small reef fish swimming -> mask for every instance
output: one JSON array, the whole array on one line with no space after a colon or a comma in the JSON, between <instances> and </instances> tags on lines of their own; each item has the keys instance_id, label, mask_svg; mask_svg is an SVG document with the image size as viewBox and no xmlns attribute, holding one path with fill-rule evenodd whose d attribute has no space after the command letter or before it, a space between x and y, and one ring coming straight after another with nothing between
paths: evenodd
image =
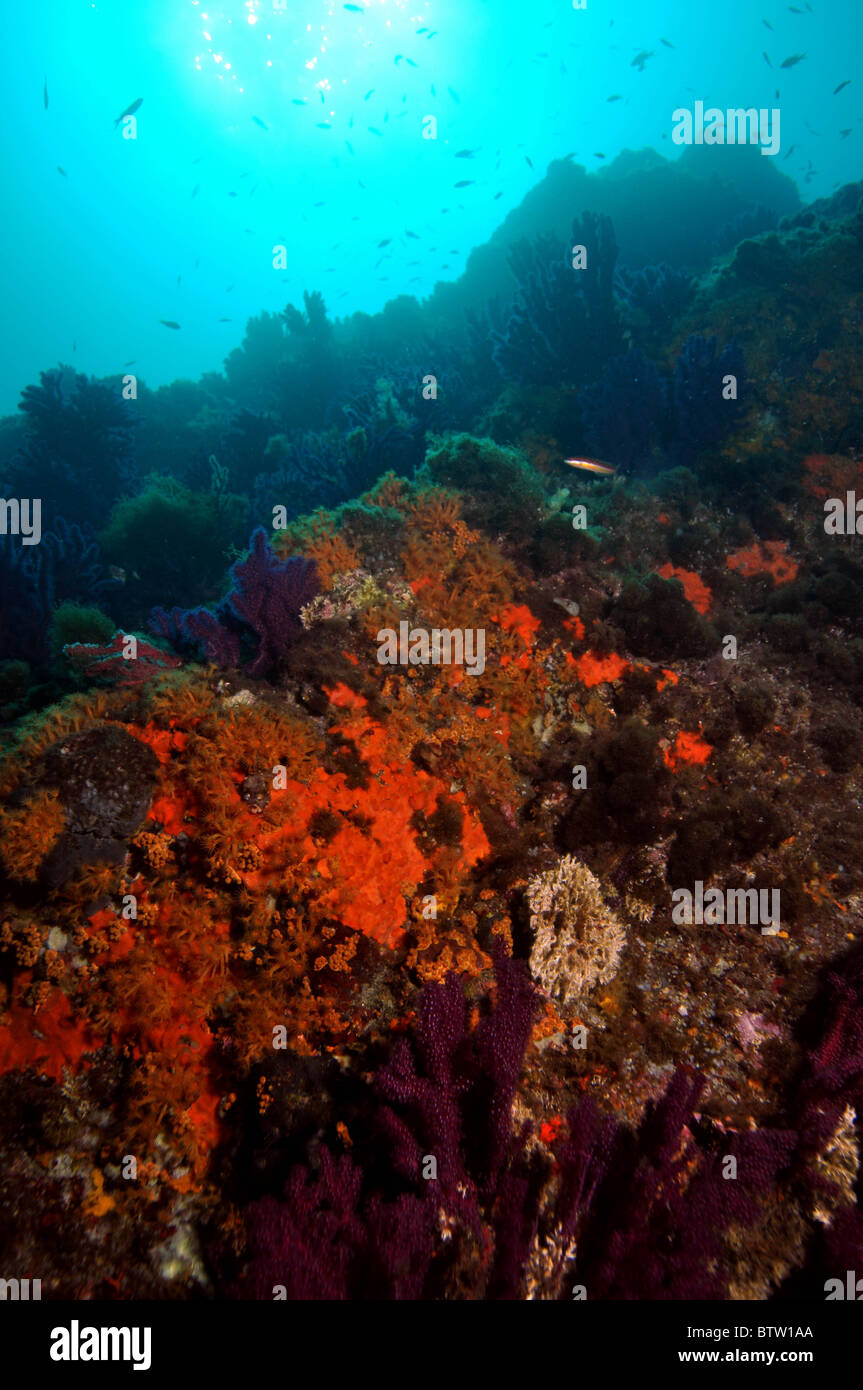
<instances>
[{"instance_id":1,"label":"small reef fish swimming","mask_svg":"<svg viewBox=\"0 0 863 1390\"><path fill-rule=\"evenodd\" d=\"M783 69L789 69L804 59L807 55L803 54L796 54L785 59L779 66Z\"/></svg>"},{"instance_id":2,"label":"small reef fish swimming","mask_svg":"<svg viewBox=\"0 0 863 1390\"><path fill-rule=\"evenodd\" d=\"M47 84L47 77L45 77L43 85L43 105L45 110L49 109L48 108L49 102Z\"/></svg>"},{"instance_id":3,"label":"small reef fish swimming","mask_svg":"<svg viewBox=\"0 0 863 1390\"><path fill-rule=\"evenodd\" d=\"M122 120L128 116L133 115L139 109L143 102L143 98L138 98L125 109L113 122L115 130Z\"/></svg>"},{"instance_id":4,"label":"small reef fish swimming","mask_svg":"<svg viewBox=\"0 0 863 1390\"><path fill-rule=\"evenodd\" d=\"M268 125L260 118L254 115L251 118L255 124L265 131L268 131L269 129Z\"/></svg>"},{"instance_id":5,"label":"small reef fish swimming","mask_svg":"<svg viewBox=\"0 0 863 1390\"><path fill-rule=\"evenodd\" d=\"M585 458L568 458L563 461L570 466L586 472L604 476L613 476L617 471L615 466L598 460Z\"/></svg>"},{"instance_id":6,"label":"small reef fish swimming","mask_svg":"<svg viewBox=\"0 0 863 1390\"><path fill-rule=\"evenodd\" d=\"M175 330L179 330L180 326L178 322L167 320L161 320L160 318L159 323L171 329Z\"/></svg>"}]
</instances>

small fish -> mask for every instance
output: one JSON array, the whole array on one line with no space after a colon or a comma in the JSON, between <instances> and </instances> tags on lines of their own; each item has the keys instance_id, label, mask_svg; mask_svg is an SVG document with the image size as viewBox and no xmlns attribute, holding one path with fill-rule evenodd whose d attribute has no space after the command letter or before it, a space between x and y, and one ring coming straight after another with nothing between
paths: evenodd
<instances>
[{"instance_id":1,"label":"small fish","mask_svg":"<svg viewBox=\"0 0 863 1390\"><path fill-rule=\"evenodd\" d=\"M457 158L473 158L479 151L478 147L477 149L464 149L457 152L455 156Z\"/></svg>"},{"instance_id":2,"label":"small fish","mask_svg":"<svg viewBox=\"0 0 863 1390\"><path fill-rule=\"evenodd\" d=\"M225 317L223 317L218 320L219 323L227 323L232 322L232 319Z\"/></svg>"},{"instance_id":3,"label":"small fish","mask_svg":"<svg viewBox=\"0 0 863 1390\"><path fill-rule=\"evenodd\" d=\"M568 458L563 461L568 465L586 472L607 476L613 476L616 472L616 467L612 465L598 460L585 458Z\"/></svg>"},{"instance_id":4,"label":"small fish","mask_svg":"<svg viewBox=\"0 0 863 1390\"><path fill-rule=\"evenodd\" d=\"M430 84L430 94L434 97L436 97L436 89L434 84Z\"/></svg>"},{"instance_id":5,"label":"small fish","mask_svg":"<svg viewBox=\"0 0 863 1390\"><path fill-rule=\"evenodd\" d=\"M654 55L654 51L649 51L641 50L631 62L631 66L638 67L639 71L643 72L646 61Z\"/></svg>"},{"instance_id":6,"label":"small fish","mask_svg":"<svg viewBox=\"0 0 863 1390\"><path fill-rule=\"evenodd\" d=\"M323 200L319 200L321 201L318 201L313 205L315 208L324 206L325 205L325 201Z\"/></svg>"},{"instance_id":7,"label":"small fish","mask_svg":"<svg viewBox=\"0 0 863 1390\"><path fill-rule=\"evenodd\" d=\"M383 133L381 130L375 127L369 126L368 129L369 131L377 136L382 137Z\"/></svg>"},{"instance_id":8,"label":"small fish","mask_svg":"<svg viewBox=\"0 0 863 1390\"><path fill-rule=\"evenodd\" d=\"M600 152L594 152L594 156L595 158L604 160L606 157L604 153Z\"/></svg>"},{"instance_id":9,"label":"small fish","mask_svg":"<svg viewBox=\"0 0 863 1390\"><path fill-rule=\"evenodd\" d=\"M354 150L349 140L345 140L345 144L349 152L353 156L354 154Z\"/></svg>"},{"instance_id":10,"label":"small fish","mask_svg":"<svg viewBox=\"0 0 863 1390\"><path fill-rule=\"evenodd\" d=\"M378 243L378 249L383 248L391 243L391 238L385 238Z\"/></svg>"},{"instance_id":11,"label":"small fish","mask_svg":"<svg viewBox=\"0 0 863 1390\"><path fill-rule=\"evenodd\" d=\"M126 367L133 365L136 363L136 359L131 359L123 364L125 368Z\"/></svg>"},{"instance_id":12,"label":"small fish","mask_svg":"<svg viewBox=\"0 0 863 1390\"><path fill-rule=\"evenodd\" d=\"M833 94L835 95L839 93L843 88L850 84L851 79L847 79L840 83L834 90Z\"/></svg>"},{"instance_id":13,"label":"small fish","mask_svg":"<svg viewBox=\"0 0 863 1390\"><path fill-rule=\"evenodd\" d=\"M763 57L768 66L773 67L773 65L766 51L763 51L762 54Z\"/></svg>"},{"instance_id":14,"label":"small fish","mask_svg":"<svg viewBox=\"0 0 863 1390\"><path fill-rule=\"evenodd\" d=\"M418 235L409 230L406 230L406 236L415 239L420 239Z\"/></svg>"},{"instance_id":15,"label":"small fish","mask_svg":"<svg viewBox=\"0 0 863 1390\"><path fill-rule=\"evenodd\" d=\"M849 129L844 129L840 131L840 137L844 139L851 133L853 128L847 128Z\"/></svg>"},{"instance_id":16,"label":"small fish","mask_svg":"<svg viewBox=\"0 0 863 1390\"><path fill-rule=\"evenodd\" d=\"M805 58L806 54L797 54L787 58L779 65L783 69L790 69Z\"/></svg>"},{"instance_id":17,"label":"small fish","mask_svg":"<svg viewBox=\"0 0 863 1390\"><path fill-rule=\"evenodd\" d=\"M253 115L251 118L256 125L265 131L268 131L269 129L268 125L260 118Z\"/></svg>"},{"instance_id":18,"label":"small fish","mask_svg":"<svg viewBox=\"0 0 863 1390\"><path fill-rule=\"evenodd\" d=\"M238 195L236 191L229 191L227 196L234 198L236 198Z\"/></svg>"},{"instance_id":19,"label":"small fish","mask_svg":"<svg viewBox=\"0 0 863 1390\"><path fill-rule=\"evenodd\" d=\"M125 109L113 122L115 130L122 120L128 116L132 115L139 109L143 102L143 98L138 98Z\"/></svg>"},{"instance_id":20,"label":"small fish","mask_svg":"<svg viewBox=\"0 0 863 1390\"><path fill-rule=\"evenodd\" d=\"M426 38L429 40L436 36L439 31L432 31L427 34Z\"/></svg>"},{"instance_id":21,"label":"small fish","mask_svg":"<svg viewBox=\"0 0 863 1390\"><path fill-rule=\"evenodd\" d=\"M408 57L406 57L405 60L409 65L415 68L419 65Z\"/></svg>"},{"instance_id":22,"label":"small fish","mask_svg":"<svg viewBox=\"0 0 863 1390\"><path fill-rule=\"evenodd\" d=\"M344 3L343 8L348 11L353 12L364 13L363 6L352 3Z\"/></svg>"},{"instance_id":23,"label":"small fish","mask_svg":"<svg viewBox=\"0 0 863 1390\"><path fill-rule=\"evenodd\" d=\"M424 27L419 28L415 31L418 35L428 32L427 26L422 26Z\"/></svg>"},{"instance_id":24,"label":"small fish","mask_svg":"<svg viewBox=\"0 0 863 1390\"><path fill-rule=\"evenodd\" d=\"M328 122L318 122L316 124L317 128L327 129L331 129L331 124Z\"/></svg>"},{"instance_id":25,"label":"small fish","mask_svg":"<svg viewBox=\"0 0 863 1390\"><path fill-rule=\"evenodd\" d=\"M180 286L182 277L179 273L176 280L176 284L178 288Z\"/></svg>"},{"instance_id":26,"label":"small fish","mask_svg":"<svg viewBox=\"0 0 863 1390\"><path fill-rule=\"evenodd\" d=\"M180 330L180 325L176 321L162 320L160 318L159 323L173 330Z\"/></svg>"},{"instance_id":27,"label":"small fish","mask_svg":"<svg viewBox=\"0 0 863 1390\"><path fill-rule=\"evenodd\" d=\"M471 185L475 183L475 180L460 180L455 183L454 188L463 188Z\"/></svg>"},{"instance_id":28,"label":"small fish","mask_svg":"<svg viewBox=\"0 0 863 1390\"><path fill-rule=\"evenodd\" d=\"M47 77L45 77L43 87L43 105L45 110L49 109L48 108L49 102L47 84Z\"/></svg>"},{"instance_id":29,"label":"small fish","mask_svg":"<svg viewBox=\"0 0 863 1390\"><path fill-rule=\"evenodd\" d=\"M364 96L363 100L366 101L373 95L376 89L370 89Z\"/></svg>"},{"instance_id":30,"label":"small fish","mask_svg":"<svg viewBox=\"0 0 863 1390\"><path fill-rule=\"evenodd\" d=\"M68 177L65 170L61 166L57 165L56 168L59 173L64 177Z\"/></svg>"},{"instance_id":31,"label":"small fish","mask_svg":"<svg viewBox=\"0 0 863 1390\"><path fill-rule=\"evenodd\" d=\"M503 190L501 190L501 191L495 194L493 198L493 200L498 200L503 194Z\"/></svg>"},{"instance_id":32,"label":"small fish","mask_svg":"<svg viewBox=\"0 0 863 1390\"><path fill-rule=\"evenodd\" d=\"M292 99L292 104L299 105L303 105L307 104L307 100L301 98L299 99Z\"/></svg>"},{"instance_id":33,"label":"small fish","mask_svg":"<svg viewBox=\"0 0 863 1390\"><path fill-rule=\"evenodd\" d=\"M535 166L529 157L525 155L525 159L530 168L533 170Z\"/></svg>"},{"instance_id":34,"label":"small fish","mask_svg":"<svg viewBox=\"0 0 863 1390\"><path fill-rule=\"evenodd\" d=\"M804 14L804 11L794 6L789 6L788 8L790 12L800 15Z\"/></svg>"},{"instance_id":35,"label":"small fish","mask_svg":"<svg viewBox=\"0 0 863 1390\"><path fill-rule=\"evenodd\" d=\"M790 158L796 148L796 145L792 145L787 152L784 158L786 160Z\"/></svg>"},{"instance_id":36,"label":"small fish","mask_svg":"<svg viewBox=\"0 0 863 1390\"><path fill-rule=\"evenodd\" d=\"M762 23L772 32L774 31L772 26L766 19L762 18Z\"/></svg>"},{"instance_id":37,"label":"small fish","mask_svg":"<svg viewBox=\"0 0 863 1390\"><path fill-rule=\"evenodd\" d=\"M447 89L452 98L458 105L460 102L460 98L456 91L449 85Z\"/></svg>"},{"instance_id":38,"label":"small fish","mask_svg":"<svg viewBox=\"0 0 863 1390\"><path fill-rule=\"evenodd\" d=\"M200 191L200 186L198 183L193 190L190 196L190 200L194 199Z\"/></svg>"},{"instance_id":39,"label":"small fish","mask_svg":"<svg viewBox=\"0 0 863 1390\"><path fill-rule=\"evenodd\" d=\"M606 99L609 103L618 101L622 99L621 94L613 94Z\"/></svg>"},{"instance_id":40,"label":"small fish","mask_svg":"<svg viewBox=\"0 0 863 1390\"><path fill-rule=\"evenodd\" d=\"M674 49L675 47L671 42L664 38L661 38L660 41L662 44L670 49Z\"/></svg>"},{"instance_id":41,"label":"small fish","mask_svg":"<svg viewBox=\"0 0 863 1390\"><path fill-rule=\"evenodd\" d=\"M121 584L126 582L126 572L122 567L114 565L109 565L108 570L109 576L113 581Z\"/></svg>"},{"instance_id":42,"label":"small fish","mask_svg":"<svg viewBox=\"0 0 863 1390\"><path fill-rule=\"evenodd\" d=\"M394 59L394 64L397 65L399 61L403 60L403 54L397 54Z\"/></svg>"}]
</instances>

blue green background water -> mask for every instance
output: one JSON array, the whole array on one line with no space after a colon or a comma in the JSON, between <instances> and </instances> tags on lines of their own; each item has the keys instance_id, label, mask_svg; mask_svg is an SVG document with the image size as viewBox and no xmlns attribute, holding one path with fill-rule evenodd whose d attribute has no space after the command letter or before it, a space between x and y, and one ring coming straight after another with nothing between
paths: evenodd
<instances>
[{"instance_id":1,"label":"blue green background water","mask_svg":"<svg viewBox=\"0 0 863 1390\"><path fill-rule=\"evenodd\" d=\"M782 129L778 168L796 181L805 200L822 196L860 175L861 119L859 59L863 46L863 8L857 0L818 0L812 7L730 0L722 6L589 0L584 11L561 1L367 0L358 10L324 0L289 0L284 11L260 1L148 0L143 5L51 0L37 6L3 6L4 81L1 96L6 213L0 231L6 332L0 363L0 412L13 411L22 387L60 360L97 376L116 374L129 361L150 386L219 369L250 315L301 301L303 289L321 288L332 316L374 311L400 292L426 296L439 280L456 280L472 248L485 241L555 159L572 152L589 169L605 168L621 150L650 146L673 158L671 112L694 103L780 108ZM113 119L141 96L135 139L125 139ZM287 246L287 269L273 269L273 246ZM437 140L422 139L423 118L438 121ZM798 53L805 59L784 71L780 63ZM632 62L640 51L652 53L640 70ZM461 148L479 151L472 159L455 158Z\"/></svg>"}]
</instances>

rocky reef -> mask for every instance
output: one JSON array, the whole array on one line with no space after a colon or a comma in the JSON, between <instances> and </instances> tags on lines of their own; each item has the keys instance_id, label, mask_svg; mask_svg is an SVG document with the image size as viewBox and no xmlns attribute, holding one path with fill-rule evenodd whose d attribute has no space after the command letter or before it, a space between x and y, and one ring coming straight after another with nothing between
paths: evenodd
<instances>
[{"instance_id":1,"label":"rocky reef","mask_svg":"<svg viewBox=\"0 0 863 1390\"><path fill-rule=\"evenodd\" d=\"M848 195L727 246L697 278L660 266L614 283L615 243L609 218L581 216L575 231L602 247L602 275L576 293L546 236L511 260L519 286L485 353L451 357L447 416L421 388L439 348L383 378L358 360L337 419L319 388L342 345L328 333L322 300L254 330L274 357L255 410L222 434L234 470L194 473L214 427L203 415L182 477L160 505L150 469L129 498L129 421L88 384L51 376L27 394L32 458L48 477L66 477L95 429L113 486L95 532L68 500L38 563L5 545L0 753L0 1244L42 1277L45 1298L816 1298L859 1249L863 1088L863 818L860 810L863 587L859 534L827 531L824 504L863 489L860 319L863 213ZM144 509L155 521L124 577L110 576ZM615 476L588 476L562 461L592 447L610 454ZM304 396L304 419L277 418L277 395ZM185 555L152 540L160 527L193 540ZM245 381L249 344L231 360L228 381Z\"/></svg>"}]
</instances>

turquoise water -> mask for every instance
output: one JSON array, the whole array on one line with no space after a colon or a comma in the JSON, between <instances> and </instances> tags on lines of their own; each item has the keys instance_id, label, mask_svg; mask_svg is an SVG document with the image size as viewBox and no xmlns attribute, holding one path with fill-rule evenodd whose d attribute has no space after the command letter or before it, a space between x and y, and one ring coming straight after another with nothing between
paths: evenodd
<instances>
[{"instance_id":1,"label":"turquoise water","mask_svg":"<svg viewBox=\"0 0 863 1390\"><path fill-rule=\"evenodd\" d=\"M855 77L863 34L863 8L854 0L818 0L812 7L733 0L720 7L635 3L487 3L483 0L372 0L357 7L317 0L288 0L283 10L262 0L210 5L202 0L148 0L140 5L52 0L37 6L4 7L2 26L6 73L1 97L7 213L0 231L6 332L0 372L0 413L13 412L21 390L58 361L97 376L117 374L130 362L150 387L219 370L251 315L301 303L303 290L321 289L331 316L374 312L400 293L427 297L439 282L457 281L472 249L486 241L541 180L550 161L571 155L591 173L608 169L621 151L650 147L673 159L672 112L695 104L780 110L782 144L773 162L809 202L860 176L860 83ZM139 98L134 125L113 122Z\"/></svg>"}]
</instances>

